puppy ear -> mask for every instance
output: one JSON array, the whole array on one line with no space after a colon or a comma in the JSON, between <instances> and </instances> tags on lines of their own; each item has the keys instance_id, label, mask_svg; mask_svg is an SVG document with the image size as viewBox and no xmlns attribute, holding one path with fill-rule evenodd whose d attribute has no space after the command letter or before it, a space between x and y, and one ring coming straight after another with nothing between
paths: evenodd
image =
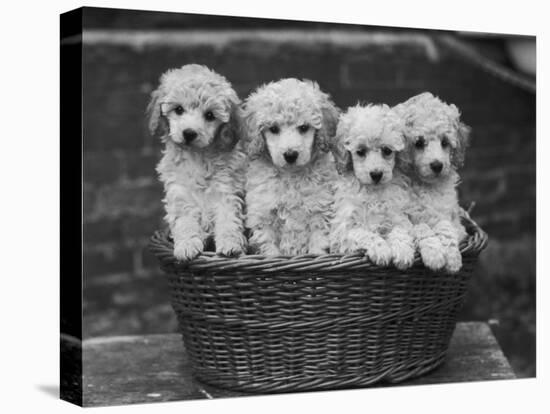
<instances>
[{"instance_id":1,"label":"puppy ear","mask_svg":"<svg viewBox=\"0 0 550 414\"><path fill-rule=\"evenodd\" d=\"M330 149L330 144L335 138L339 115L339 110L330 99L328 95L323 94L321 101L322 125L317 135L317 147L322 151L327 153Z\"/></svg>"},{"instance_id":2,"label":"puppy ear","mask_svg":"<svg viewBox=\"0 0 550 414\"><path fill-rule=\"evenodd\" d=\"M463 166L464 162L466 148L468 147L471 132L471 128L462 122L459 121L457 127L457 144L453 151L452 156L452 163L455 168L459 168Z\"/></svg>"},{"instance_id":3,"label":"puppy ear","mask_svg":"<svg viewBox=\"0 0 550 414\"><path fill-rule=\"evenodd\" d=\"M388 129L390 134L389 139L390 139L389 143L395 151L400 152L405 149L405 139L404 135L405 131L405 123L404 118L399 114L397 110L386 105L383 105L382 109L383 108L386 112L384 121Z\"/></svg>"},{"instance_id":4,"label":"puppy ear","mask_svg":"<svg viewBox=\"0 0 550 414\"><path fill-rule=\"evenodd\" d=\"M264 155L265 147L264 141L256 115L255 111L249 109L245 103L242 113L244 146L246 152L250 159L255 159Z\"/></svg>"},{"instance_id":5,"label":"puppy ear","mask_svg":"<svg viewBox=\"0 0 550 414\"><path fill-rule=\"evenodd\" d=\"M148 121L148 125L151 135L159 135L164 136L168 131L168 124L166 118L162 115L160 105L161 105L160 100L163 94L160 87L152 92L151 93L151 98L146 110Z\"/></svg>"},{"instance_id":6,"label":"puppy ear","mask_svg":"<svg viewBox=\"0 0 550 414\"><path fill-rule=\"evenodd\" d=\"M338 143L332 148L332 152L334 157L337 171L340 175L344 175L348 174L353 171L353 164L350 152Z\"/></svg>"},{"instance_id":7,"label":"puppy ear","mask_svg":"<svg viewBox=\"0 0 550 414\"><path fill-rule=\"evenodd\" d=\"M353 171L353 165L350 152L345 147L345 140L349 133L349 123L345 115L341 115L338 123L335 138L330 143L330 148L335 160L336 168L340 175L346 175Z\"/></svg>"},{"instance_id":8,"label":"puppy ear","mask_svg":"<svg viewBox=\"0 0 550 414\"><path fill-rule=\"evenodd\" d=\"M238 104L239 103L233 102L231 106L230 116L228 122L221 125L216 133L215 142L222 151L231 151L242 136L243 132L243 128L242 113Z\"/></svg>"},{"instance_id":9,"label":"puppy ear","mask_svg":"<svg viewBox=\"0 0 550 414\"><path fill-rule=\"evenodd\" d=\"M400 170L403 174L409 175L413 174L414 167L413 162L413 157L414 145L403 135L404 148L396 153L396 168Z\"/></svg>"},{"instance_id":10,"label":"puppy ear","mask_svg":"<svg viewBox=\"0 0 550 414\"><path fill-rule=\"evenodd\" d=\"M394 147L397 152L396 155L396 168L405 174L409 174L413 171L412 152L414 147L411 140L408 139L406 134L407 128L411 126L412 121L412 117L408 116L405 105L399 104L391 109L392 117L392 128L394 128L396 141Z\"/></svg>"}]
</instances>

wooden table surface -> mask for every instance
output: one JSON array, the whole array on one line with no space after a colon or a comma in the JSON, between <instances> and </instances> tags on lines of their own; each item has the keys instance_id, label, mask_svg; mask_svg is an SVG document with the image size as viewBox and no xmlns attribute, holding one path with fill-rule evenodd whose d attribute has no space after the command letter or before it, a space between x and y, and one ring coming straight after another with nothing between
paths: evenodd
<instances>
[{"instance_id":1,"label":"wooden table surface","mask_svg":"<svg viewBox=\"0 0 550 414\"><path fill-rule=\"evenodd\" d=\"M216 388L196 381L191 375L189 363L179 334L132 336L94 338L83 341L83 406L100 406L139 403L240 396L249 394L233 392ZM404 382L397 385L411 385L506 379L516 378L487 323L478 322L458 323L450 345L447 358L443 365L425 376Z\"/></svg>"}]
</instances>

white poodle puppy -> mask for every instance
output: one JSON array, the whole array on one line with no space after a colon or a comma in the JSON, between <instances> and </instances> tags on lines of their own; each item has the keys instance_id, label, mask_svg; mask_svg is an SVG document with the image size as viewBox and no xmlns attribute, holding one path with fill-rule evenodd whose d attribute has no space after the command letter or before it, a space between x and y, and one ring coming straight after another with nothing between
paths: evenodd
<instances>
[{"instance_id":1,"label":"white poodle puppy","mask_svg":"<svg viewBox=\"0 0 550 414\"><path fill-rule=\"evenodd\" d=\"M350 107L340 118L337 130L337 146L333 149L341 177L335 196L335 214L331 227L331 253L342 253L365 252L373 263L383 266L393 263L398 269L405 269L413 265L415 252L412 225L406 213L411 197L408 180L396 167L397 154L405 148L401 118L386 105L375 105Z\"/></svg>"},{"instance_id":2,"label":"white poodle puppy","mask_svg":"<svg viewBox=\"0 0 550 414\"><path fill-rule=\"evenodd\" d=\"M470 132L470 128L460 121L460 113L456 106L447 104L426 91L395 107L405 121L405 135L408 148L400 154L400 160L405 172L411 179L416 199L409 212L415 228L416 245L426 266L435 270L443 268L450 272L456 272L462 267L462 259L458 244L466 236L466 232L460 221L460 211L456 188L459 183L457 168L463 164L465 150Z\"/></svg>"},{"instance_id":3,"label":"white poodle puppy","mask_svg":"<svg viewBox=\"0 0 550 414\"><path fill-rule=\"evenodd\" d=\"M245 251L246 241L243 232L243 198L246 157L236 144L240 134L239 97L224 77L201 65L190 64L177 69L169 70L161 76L159 87L152 94L148 109L150 121L149 126L152 134L158 134L165 145L162 158L156 168L164 187L166 216L174 241L174 254L177 259L190 260L200 254L209 238L213 236L217 253L223 255L236 255Z\"/></svg>"},{"instance_id":4,"label":"white poodle puppy","mask_svg":"<svg viewBox=\"0 0 550 414\"><path fill-rule=\"evenodd\" d=\"M327 94L322 92L315 82L290 78L267 84L260 87L247 98L244 110L247 129L247 149L250 163L246 175L246 226L251 232L249 242L251 247L262 254L271 256L280 255L321 254L327 253L329 246L329 227L333 197L333 184L337 174L332 156L329 151L329 144L335 133L338 116L338 111Z\"/></svg>"}]
</instances>

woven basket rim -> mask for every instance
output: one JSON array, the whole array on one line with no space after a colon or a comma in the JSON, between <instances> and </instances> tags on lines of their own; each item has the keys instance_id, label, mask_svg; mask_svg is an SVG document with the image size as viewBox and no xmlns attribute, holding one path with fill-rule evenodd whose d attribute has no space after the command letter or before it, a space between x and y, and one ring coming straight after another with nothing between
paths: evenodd
<instances>
[{"instance_id":1,"label":"woven basket rim","mask_svg":"<svg viewBox=\"0 0 550 414\"><path fill-rule=\"evenodd\" d=\"M220 256L213 252L204 252L194 259L188 262L180 261L173 256L173 244L168 229L156 231L150 239L149 249L157 258L163 266L172 266L190 271L208 271L212 272L225 271L251 271L267 273L279 272L308 271L324 272L348 270L384 269L372 262L362 253L347 254L329 253L321 255L308 254L293 256L267 256L255 254L242 255L238 257L228 257ZM468 213L463 210L462 215L463 222L469 235L461 242L460 249L463 257L478 256L488 243L488 236L475 221L471 219ZM424 266L418 252L416 252L414 266ZM394 266L390 265L385 268L396 270Z\"/></svg>"}]
</instances>

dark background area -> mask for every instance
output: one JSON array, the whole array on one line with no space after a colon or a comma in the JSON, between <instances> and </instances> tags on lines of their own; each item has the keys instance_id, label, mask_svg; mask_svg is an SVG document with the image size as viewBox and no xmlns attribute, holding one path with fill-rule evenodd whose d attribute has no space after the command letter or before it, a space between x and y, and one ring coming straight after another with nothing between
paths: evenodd
<instances>
[{"instance_id":1,"label":"dark background area","mask_svg":"<svg viewBox=\"0 0 550 414\"><path fill-rule=\"evenodd\" d=\"M155 175L155 166L160 157L161 144L149 136L145 121L145 107L161 73L168 69L190 63L205 64L228 78L243 99L259 84L284 77L310 78L317 81L342 109L361 101L395 104L423 91L429 91L460 107L463 121L473 127L472 140L462 172L461 201L466 208L475 200L472 216L490 235L490 244L480 259L461 318L465 320L491 320L491 326L518 376L535 376L535 323L536 131L535 126L536 96L525 84L504 76L495 76L495 71L453 45L455 40L514 74L507 43L518 38L422 30L196 15L85 8L84 13L83 59L84 207L84 337L170 332L176 331L176 321L171 309L165 282L154 258L147 251L148 238L162 223L162 188ZM532 78L520 74L520 79L535 82Z\"/></svg>"}]
</instances>

